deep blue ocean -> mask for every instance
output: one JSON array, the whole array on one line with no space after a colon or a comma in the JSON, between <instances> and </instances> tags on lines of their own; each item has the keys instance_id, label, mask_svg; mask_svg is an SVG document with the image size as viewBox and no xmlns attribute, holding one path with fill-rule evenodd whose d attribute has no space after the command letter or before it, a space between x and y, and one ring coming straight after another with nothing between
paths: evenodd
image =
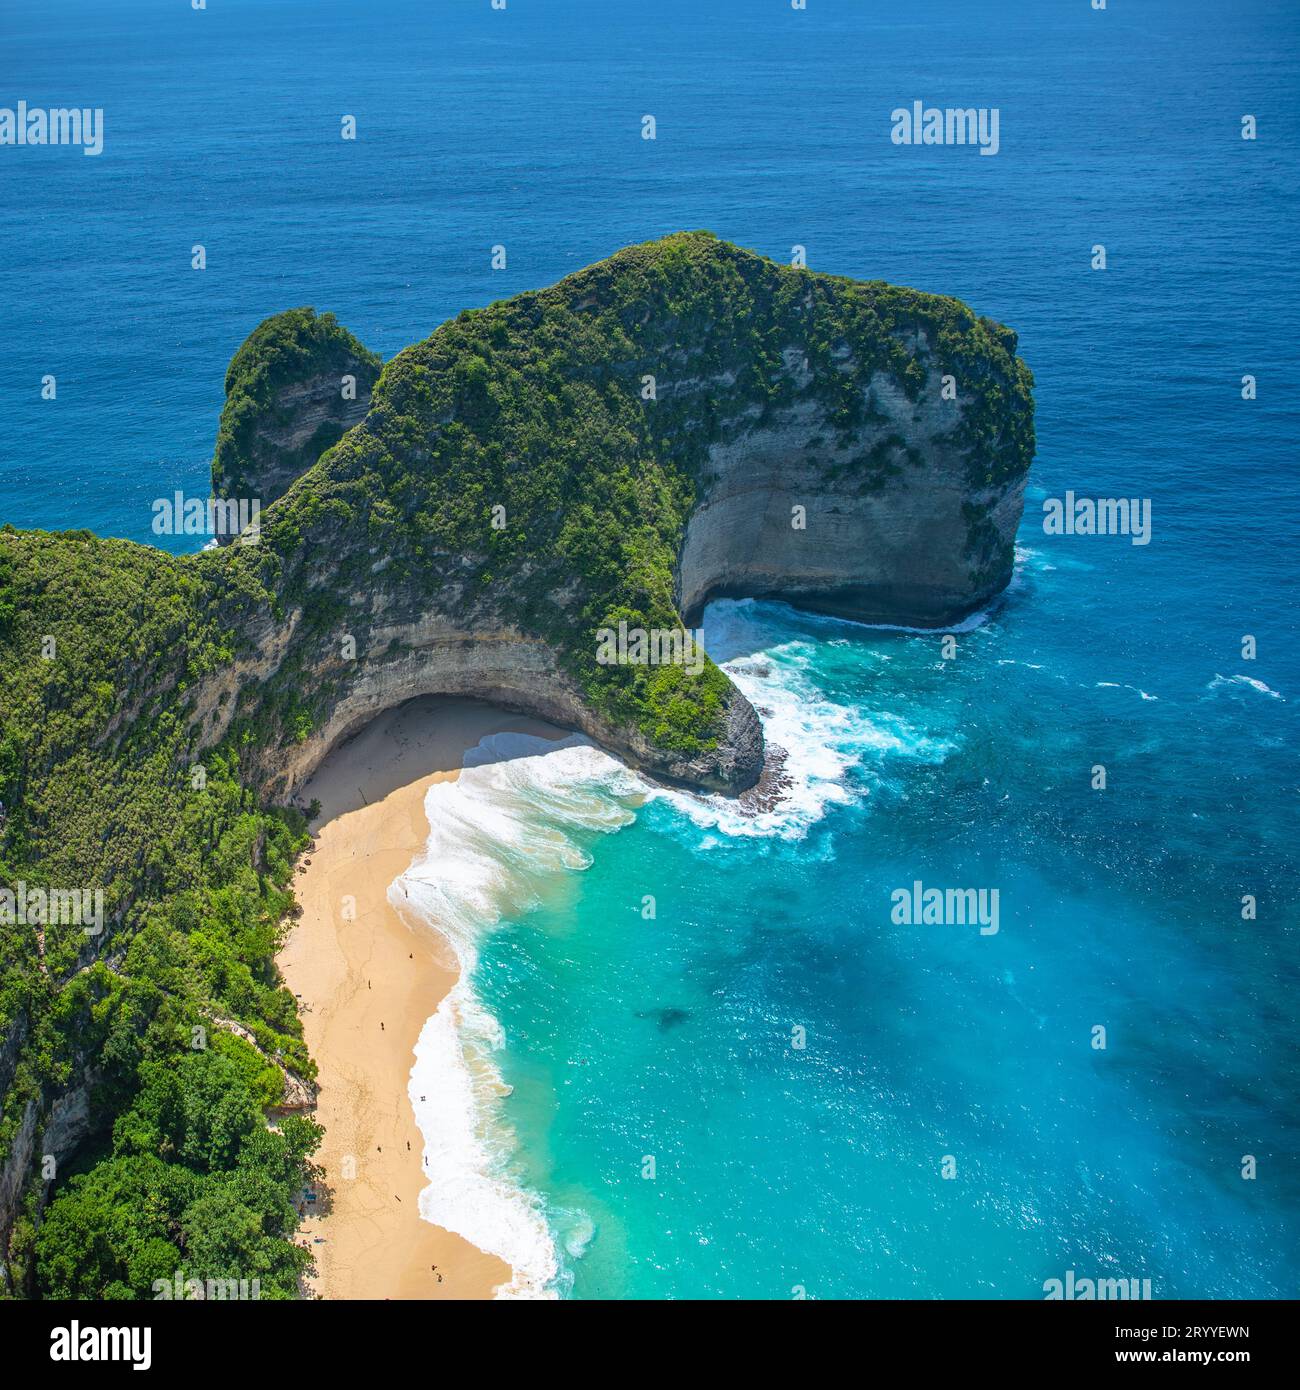
<instances>
[{"instance_id":1,"label":"deep blue ocean","mask_svg":"<svg viewBox=\"0 0 1300 1390\"><path fill-rule=\"evenodd\" d=\"M1039 1297L1052 1277L1151 1278L1154 1296L1296 1296L1300 1289L1300 827L1298 574L1300 10L1289 0L1147 0L1143 3L808 0L508 1L211 0L202 13L174 0L51 0L0 6L0 105L104 107L105 152L0 147L0 521L152 540L150 502L178 488L205 496L226 364L249 331L271 312L312 303L387 358L460 310L548 283L631 242L699 226L785 261L802 244L812 268L954 294L1015 328L1036 380L1038 444L1012 590L944 659L938 635L870 630L754 603L713 605L708 639L793 756L794 798L758 824L680 796L640 797L609 767L524 769L492 792L513 829L471 980L509 1096L487 1113L496 1170L550 1231L560 1291L575 1297ZM912 104L999 108L1001 152L891 144L890 111ZM1042 501L1065 494L1151 499L1152 540L1043 534ZM1000 930L891 922L891 892L914 883L999 889Z\"/></svg>"}]
</instances>

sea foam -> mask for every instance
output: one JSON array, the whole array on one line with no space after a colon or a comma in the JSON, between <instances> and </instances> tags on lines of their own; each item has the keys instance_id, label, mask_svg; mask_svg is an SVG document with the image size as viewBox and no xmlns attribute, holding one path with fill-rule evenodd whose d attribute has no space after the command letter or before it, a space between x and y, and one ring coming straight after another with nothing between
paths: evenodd
<instances>
[{"instance_id":1,"label":"sea foam","mask_svg":"<svg viewBox=\"0 0 1300 1390\"><path fill-rule=\"evenodd\" d=\"M570 836L573 831L612 831L634 818L627 801L640 784L622 765L578 737L555 741L515 734L497 734L468 752L459 779L431 785L424 804L431 829L425 852L390 888L390 901L423 917L446 937L459 961L459 980L426 1023L417 1042L408 1093L424 1142L424 1171L428 1182L420 1197L421 1216L509 1263L514 1277L497 1292L500 1298L555 1298L559 1266L553 1235L541 1199L524 1188L511 1168L516 1143L501 1103L508 1090L493 1058L505 1042L500 1025L475 995L472 978L483 938L506 916L520 915L536 903L545 878L586 867L591 859Z\"/></svg>"},{"instance_id":2,"label":"sea foam","mask_svg":"<svg viewBox=\"0 0 1300 1390\"><path fill-rule=\"evenodd\" d=\"M756 812L732 798L662 790L652 794L667 800L698 827L743 840L756 837L803 838L831 805L844 804L865 794L865 783L849 773L892 755L938 763L954 746L950 741L928 737L892 711L865 712L859 703L839 703L822 690L813 675L830 630L864 633L867 625L832 617L799 613L786 605L745 599L716 601L705 611L705 649L748 699L760 716L769 753L779 756L784 784L778 801ZM809 631L810 636L791 636L791 628Z\"/></svg>"},{"instance_id":3,"label":"sea foam","mask_svg":"<svg viewBox=\"0 0 1300 1390\"><path fill-rule=\"evenodd\" d=\"M1217 673L1214 678L1205 688L1213 692L1222 689L1236 687L1247 687L1271 698L1284 700L1284 696L1261 680L1241 674L1225 677Z\"/></svg>"}]
</instances>

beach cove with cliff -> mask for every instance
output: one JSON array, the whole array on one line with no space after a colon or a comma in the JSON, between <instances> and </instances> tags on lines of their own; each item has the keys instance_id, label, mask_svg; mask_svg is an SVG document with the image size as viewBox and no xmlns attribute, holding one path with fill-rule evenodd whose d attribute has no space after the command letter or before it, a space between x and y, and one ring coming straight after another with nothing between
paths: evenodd
<instances>
[{"instance_id":1,"label":"beach cove with cliff","mask_svg":"<svg viewBox=\"0 0 1300 1390\"><path fill-rule=\"evenodd\" d=\"M305 1175L285 1196L306 1219L269 1238L271 1287L329 1298L774 1297L817 1296L1032 1296L1082 1212L1094 1245L1170 1290L1279 1287L1288 1258L1260 1218L1201 1173L1171 1192L1142 1180L1145 1165L1189 1161L1176 1111L1072 1046L1076 1001L1127 991L1132 1010L1160 1010L1172 925L1194 910L1196 832L1170 844L1170 913L1153 910L1116 834L1147 839L1190 817L1180 761L1121 820L1072 772L1081 748L1111 740L1113 776L1195 716L1266 753L1290 714L1285 695L1261 680L1152 668L1141 646L1102 670L1082 633L1106 617L1069 603L1076 565L1055 536L1013 547L1033 444L1031 380L1013 333L954 300L784 268L699 232L634 247L553 287L450 322L339 407L327 384L364 374L367 350L329 315L295 309L266 320L232 361L214 469L217 486L268 494L256 535L187 558L78 534L0 533L17 626L51 625L85 672L78 721L108 720L92 810L120 827L111 839L87 839L85 784L46 725L47 795L73 833L44 845L106 878L115 929L140 919L153 948L187 955L214 1001L191 995L198 1020L220 1013L221 1047L193 1054L176 1080L145 1062L151 1085L237 1086L272 1109L283 1074L302 1077L317 1099L268 1131ZM899 931L888 910L900 886L972 882L1003 894L998 930ZM602 630L679 631L689 619L703 631L699 668L600 663ZM194 873L210 912L230 913L232 880L248 893L238 941L279 952L245 966L185 927L195 888L167 889L178 871ZM75 1145L85 1100L35 1095L1 1185L12 1205L38 1130ZM603 422L553 451L550 340L572 361L616 343L621 356L554 384L575 411ZM205 836L209 857L131 864L127 815L146 796L177 847ZM93 703L127 624L142 614L154 634L118 696L125 722ZM53 929L38 941L44 966L94 990L103 976L78 933ZM92 1181L150 1180L130 1154L149 1111L132 1111ZM683 293L707 302L691 352L649 343L650 326L690 314ZM974 1155L974 1183L939 1190L925 1153ZM76 1208L54 1203L37 1249L75 1241ZM306 439L323 452L297 479L275 470ZM92 586L131 583L140 597L115 613ZM1103 1193L1092 1176L1119 1153L1131 1178ZM1227 1255L1241 1241L1266 1254L1249 1279ZM1162 1042L1169 1067L1195 1067L1172 1032ZM1043 953L1042 921L1076 923ZM1184 996L1221 987L1183 969ZM1009 1215L1028 1190L1040 1191L1030 1220ZM570 503L548 511L547 478ZM535 467L509 465L549 440ZM1209 1254L1202 1231L1234 1233ZM1092 865L1114 865L1104 893Z\"/></svg>"},{"instance_id":2,"label":"beach cove with cliff","mask_svg":"<svg viewBox=\"0 0 1300 1390\"><path fill-rule=\"evenodd\" d=\"M496 717L484 708L458 742L484 732L483 777L456 807L425 801L438 826L427 846L388 886L404 907L418 878L437 887L417 922L451 931L466 962L465 1033L415 1051L448 977L431 989L401 925L394 971L350 1040L315 1046L325 1087L337 1058L354 1075L368 1056L375 1015L405 1017L392 1062L376 1071L391 1098L408 1091L407 1123L439 1079L449 1090L428 1132L461 1166L439 1171L439 1217L512 1257L516 1292L581 1297L731 1297L803 1287L816 1261L819 1296L883 1296L900 1288L895 1251L906 1248L927 1272L904 1286L918 1295L962 1291L987 1276L1003 1291L1035 1296L1020 1270L1045 1270L1076 1206L1089 1211L1095 1240L1175 1288L1206 1227L1267 1239L1214 1185L1183 1185L1187 1226L1151 1203L1140 1176L1096 1193L1078 1155L1101 1168L1114 1141L1098 1134L1104 1114L1137 1172L1179 1148L1172 1104L1162 1105L1155 1129L1134 1114L1127 1084L1060 1048L1048 1080L1039 1062L1045 1036L1067 1034L1078 1003L1113 990L1122 958L1131 1010L1159 995L1162 964L1186 948L1168 918L1147 916L1148 955L1136 956L1129 927L1143 868L1134 864L1100 902L1065 838L1044 858L1044 799L1018 791L1002 759L1045 745L1061 763L1088 731L1133 724L1171 699L1167 682L1100 683L1031 605L1065 592L1045 556L1025 552L1009 599L959 635L961 668L943 664L933 636L873 630L770 603L719 601L705 619L707 646L760 712L769 744L790 750L782 798L764 811L647 783L605 754L492 742ZM962 882L1006 883L1009 856L1023 890L1003 896L1000 930L897 928L889 911L898 884ZM403 1183L430 1177L400 1144L388 1217L439 1247L408 1266L417 1293L432 1262L467 1295L480 1256L414 1219ZM415 702L396 713L409 732L392 738L383 721L326 760L363 774L387 738L389 775L403 777L405 739L443 728L442 701ZM980 1154L975 1196L957 1193L934 1214L934 1175L910 1156L937 1148ZM1242 684L1192 695L1223 730L1278 702ZM1030 1221L1008 1220L1006 1206L1045 1161L1064 1176ZM1007 678L1033 691L1034 727L1007 738ZM372 1249L369 1287L392 1289L406 1244ZM1066 911L1079 929L1046 961L1036 924ZM1240 1268L1226 1249L1209 1266L1217 1288L1239 1288ZM826 1147L828 1116L840 1133L872 1133L872 1146ZM1105 833L1082 795L1070 819L1093 837ZM977 1094L967 1114L955 1115L945 1097ZM1204 1006L1214 985L1181 977ZM1172 909L1186 914L1197 891L1193 880ZM499 1273L473 1291L497 1297ZM932 846L914 871L919 837ZM1053 1123L1036 1120L1052 1096ZM467 1112L479 1142L465 1145ZM1185 796L1171 779L1161 799Z\"/></svg>"},{"instance_id":3,"label":"beach cove with cliff","mask_svg":"<svg viewBox=\"0 0 1300 1390\"><path fill-rule=\"evenodd\" d=\"M0 30L27 99L104 111L102 148L5 147L0 240L9 365L0 386L0 876L0 1044L0 1302L101 1301L114 1322L153 1322L135 1303L233 1287L227 1345L260 1313L280 1337L316 1316L347 1341L356 1303L473 1300L885 1300L886 1336L908 1325L895 1300L1033 1300L1115 1285L1166 1299L1292 1299L1300 1285L1295 785L1300 677L1293 594L1300 521L1294 477L1300 24L1286 1L1147 0L1142 7L926 1L906 14L838 0L429 5L423 0L223 0L203 11L158 0L62 0L5 14ZM894 114L987 112L986 141L894 140ZM64 908L101 893L101 921Z\"/></svg>"}]
</instances>

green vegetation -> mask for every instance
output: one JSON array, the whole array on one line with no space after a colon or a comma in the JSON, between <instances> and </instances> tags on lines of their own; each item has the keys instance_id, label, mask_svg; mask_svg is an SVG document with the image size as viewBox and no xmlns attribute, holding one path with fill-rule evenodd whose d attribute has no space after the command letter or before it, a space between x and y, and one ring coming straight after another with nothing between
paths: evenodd
<instances>
[{"instance_id":1,"label":"green vegetation","mask_svg":"<svg viewBox=\"0 0 1300 1390\"><path fill-rule=\"evenodd\" d=\"M71 1178L50 1207L34 1241L39 1289L45 1297L86 1299L153 1297L155 1281L255 1280L260 1298L294 1298L311 1256L291 1240L298 1218L292 1200L313 1171L309 1156L319 1142L319 1127L299 1116L286 1116L278 1132L267 1130L262 1117L263 1098L250 1085L246 1067L212 1049L173 1060L148 1062L140 1071L140 1091L113 1127L113 1154Z\"/></svg>"},{"instance_id":2,"label":"green vegetation","mask_svg":"<svg viewBox=\"0 0 1300 1390\"><path fill-rule=\"evenodd\" d=\"M35 1240L32 1202L9 1243L12 1288L73 1296L150 1295L150 1281L183 1270L205 1277L261 1278L264 1297L291 1292L305 1255L290 1243L289 1197L301 1184L316 1132L302 1120L285 1121L282 1137L267 1131L262 1110L283 1098L283 1074L268 1058L312 1078L293 997L278 982L272 961L287 910L292 859L307 839L301 815L262 808L241 778L235 736L198 759L187 715L192 689L235 655L239 614L267 600L244 569L208 556L187 559L82 533L56 536L2 530L0 547L0 884L103 886L109 923L100 942L78 923L0 927L0 1166L10 1159L40 1101L85 1083L87 1170L58 1188ZM258 1048L217 1028L215 1019L238 1022L256 1038ZM219 1145L196 1137L215 1127L229 1133Z\"/></svg>"},{"instance_id":3,"label":"green vegetation","mask_svg":"<svg viewBox=\"0 0 1300 1390\"><path fill-rule=\"evenodd\" d=\"M787 268L696 231L633 247L544 290L464 313L385 365L364 426L347 434L264 518L264 582L307 609L307 626L326 633L334 614L315 610L325 595L366 589L374 554L386 557L388 581L479 613L485 605L548 641L592 705L617 725L632 725L661 747L689 754L715 745L727 679L711 665L695 680L672 668L602 667L595 660L597 630L624 618L635 628L680 627L673 587L673 566L707 466L709 448L810 397L824 407L842 449L878 419L870 384L877 371L893 377L916 401L934 365L957 376L971 404L962 427L972 487L997 486L1027 470L1033 447L1030 372L1015 355L1016 335L951 298ZM872 491L913 462L897 437L861 454L856 485ZM792 372L784 354L800 348L808 370ZM673 389L690 381L710 383L707 393ZM645 378L655 379L657 400L644 400ZM502 529L492 527L493 507L505 509Z\"/></svg>"},{"instance_id":4,"label":"green vegetation","mask_svg":"<svg viewBox=\"0 0 1300 1390\"><path fill-rule=\"evenodd\" d=\"M213 489L217 496L258 498L269 503L344 433L339 382L346 373L355 376L358 400L364 401L379 373L382 359L369 351L329 313L317 316L312 308L306 307L279 313L258 326L233 357L225 378L226 401L220 420L213 464ZM278 438L293 415L278 399L283 387L324 379L331 408L311 435L291 449Z\"/></svg>"}]
</instances>

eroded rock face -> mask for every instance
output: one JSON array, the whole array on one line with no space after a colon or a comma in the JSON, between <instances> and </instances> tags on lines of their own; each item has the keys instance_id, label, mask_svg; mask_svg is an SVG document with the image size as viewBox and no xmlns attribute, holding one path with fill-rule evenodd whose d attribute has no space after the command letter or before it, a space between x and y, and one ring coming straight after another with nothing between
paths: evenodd
<instances>
[{"instance_id":1,"label":"eroded rock face","mask_svg":"<svg viewBox=\"0 0 1300 1390\"><path fill-rule=\"evenodd\" d=\"M0 1168L0 1289L9 1286L11 1277L4 1258L10 1233L25 1190L35 1171L38 1175L37 1207L42 1209L56 1179L44 1175L41 1159L53 1159L55 1174L60 1172L96 1127L91 1100L95 1072L87 1067L76 1083L43 1105L34 1098L27 1103ZM27 1291L10 1287L9 1292L21 1294Z\"/></svg>"},{"instance_id":2,"label":"eroded rock face","mask_svg":"<svg viewBox=\"0 0 1300 1390\"><path fill-rule=\"evenodd\" d=\"M373 387L379 375L382 360L367 350L329 314L317 316L310 307L280 313L260 323L233 359L226 378L226 396L213 463L213 494L221 498L256 500L264 508L283 495L291 483L367 414Z\"/></svg>"},{"instance_id":3,"label":"eroded rock face","mask_svg":"<svg viewBox=\"0 0 1300 1390\"><path fill-rule=\"evenodd\" d=\"M420 696L441 695L472 698L581 731L628 762L665 781L722 793L742 790L759 781L765 759L761 725L749 702L734 686L725 715L726 733L716 749L696 756L667 756L634 726L612 726L591 709L573 678L559 666L552 648L487 612L468 623L413 609L407 595L396 600L381 582L355 597L347 635L359 641L357 660L343 658L340 646L294 642L302 611L290 611L281 622L262 625L258 652L232 668L214 674L202 686L195 709L200 749L220 743L238 709L237 690L277 675L288 653L312 663L291 681L336 690L324 719L302 740L266 744L247 751L247 765L271 800L290 800L333 747L358 732L381 713Z\"/></svg>"},{"instance_id":4,"label":"eroded rock face","mask_svg":"<svg viewBox=\"0 0 1300 1390\"><path fill-rule=\"evenodd\" d=\"M914 404L887 379L877 375L869 389L877 422L857 435L848 449L812 444L834 434L824 411L811 401L787 412L776 422L709 449L710 477L689 520L676 574L681 608L688 622L697 623L708 600L720 597L778 598L810 610L865 622L935 628L954 623L987 604L1010 580L1014 538L1023 507L1024 476L989 487L973 482L965 450L952 442L962 420L961 401L928 396ZM876 451L884 465L870 485L855 484L849 459Z\"/></svg>"}]
</instances>

